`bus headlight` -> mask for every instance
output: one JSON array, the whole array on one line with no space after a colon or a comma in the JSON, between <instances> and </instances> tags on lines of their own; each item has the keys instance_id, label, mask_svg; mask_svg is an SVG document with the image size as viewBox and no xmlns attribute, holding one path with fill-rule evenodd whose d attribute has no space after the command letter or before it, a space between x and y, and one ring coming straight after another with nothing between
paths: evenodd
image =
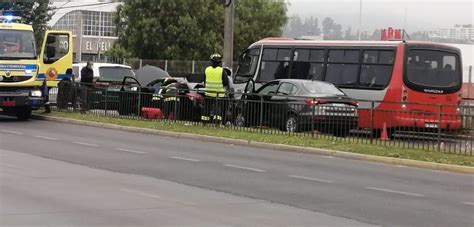
<instances>
[{"instance_id":1,"label":"bus headlight","mask_svg":"<svg viewBox=\"0 0 474 227\"><path fill-rule=\"evenodd\" d=\"M42 97L42 92L39 90L33 90L31 91L30 92L30 96L33 97Z\"/></svg>"}]
</instances>

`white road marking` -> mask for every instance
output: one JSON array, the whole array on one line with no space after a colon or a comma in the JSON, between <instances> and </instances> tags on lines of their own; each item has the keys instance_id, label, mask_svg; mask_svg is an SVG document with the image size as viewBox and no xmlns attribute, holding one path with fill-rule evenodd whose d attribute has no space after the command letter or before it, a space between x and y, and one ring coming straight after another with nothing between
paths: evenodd
<instances>
[{"instance_id":1,"label":"white road marking","mask_svg":"<svg viewBox=\"0 0 474 227\"><path fill-rule=\"evenodd\" d=\"M385 192L397 194L410 196L419 197L423 197L424 195L412 193L400 191L388 189L372 187L366 187L366 189L371 190L383 192Z\"/></svg>"},{"instance_id":2,"label":"white road marking","mask_svg":"<svg viewBox=\"0 0 474 227\"><path fill-rule=\"evenodd\" d=\"M23 133L15 131L5 130L0 130L1 132L13 134L19 135L23 135Z\"/></svg>"},{"instance_id":3,"label":"white road marking","mask_svg":"<svg viewBox=\"0 0 474 227\"><path fill-rule=\"evenodd\" d=\"M333 183L334 181L322 179L314 178L307 177L294 175L288 175L288 177L300 179L312 181L327 183Z\"/></svg>"},{"instance_id":4,"label":"white road marking","mask_svg":"<svg viewBox=\"0 0 474 227\"><path fill-rule=\"evenodd\" d=\"M100 147L98 146L100 145L87 143L81 142L74 141L76 142L72 142L75 144L87 146L94 147Z\"/></svg>"},{"instance_id":5,"label":"white road marking","mask_svg":"<svg viewBox=\"0 0 474 227\"><path fill-rule=\"evenodd\" d=\"M248 170L258 172L266 172L266 170L264 170L248 167L236 165L230 164L226 164L223 166L234 168Z\"/></svg>"},{"instance_id":6,"label":"white road marking","mask_svg":"<svg viewBox=\"0 0 474 227\"><path fill-rule=\"evenodd\" d=\"M40 136L34 136L37 138L48 140L55 141L59 140L60 139L52 137Z\"/></svg>"},{"instance_id":7,"label":"white road marking","mask_svg":"<svg viewBox=\"0 0 474 227\"><path fill-rule=\"evenodd\" d=\"M320 157L325 158L332 159L336 158L333 156L321 155Z\"/></svg>"},{"instance_id":8,"label":"white road marking","mask_svg":"<svg viewBox=\"0 0 474 227\"><path fill-rule=\"evenodd\" d=\"M474 202L462 202L462 204L474 206Z\"/></svg>"},{"instance_id":9,"label":"white road marking","mask_svg":"<svg viewBox=\"0 0 474 227\"><path fill-rule=\"evenodd\" d=\"M137 195L141 196L155 199L159 199L161 200L162 198L160 196L144 192L136 190L130 189L129 189L123 188L125 189L121 189L121 191Z\"/></svg>"},{"instance_id":10,"label":"white road marking","mask_svg":"<svg viewBox=\"0 0 474 227\"><path fill-rule=\"evenodd\" d=\"M200 162L200 160L189 158L181 157L173 156L169 158L174 159L187 161L196 162Z\"/></svg>"},{"instance_id":11,"label":"white road marking","mask_svg":"<svg viewBox=\"0 0 474 227\"><path fill-rule=\"evenodd\" d=\"M118 148L115 150L122 151L131 153L140 154L147 154L147 152L138 151L129 149Z\"/></svg>"}]
</instances>

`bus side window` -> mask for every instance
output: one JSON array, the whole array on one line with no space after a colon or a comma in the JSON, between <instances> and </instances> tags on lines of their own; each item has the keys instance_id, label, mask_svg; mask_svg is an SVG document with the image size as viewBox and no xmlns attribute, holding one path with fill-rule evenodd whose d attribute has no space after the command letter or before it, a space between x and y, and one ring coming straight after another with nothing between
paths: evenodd
<instances>
[{"instance_id":1,"label":"bus side window","mask_svg":"<svg viewBox=\"0 0 474 227\"><path fill-rule=\"evenodd\" d=\"M258 80L256 81L263 82L267 82L276 79L281 79L288 78L291 49L287 49L265 48L263 51L262 62L260 70Z\"/></svg>"},{"instance_id":2,"label":"bus side window","mask_svg":"<svg viewBox=\"0 0 474 227\"><path fill-rule=\"evenodd\" d=\"M324 68L324 59L325 51L323 50L298 49L294 51L293 63L290 78L301 79L322 80L322 75Z\"/></svg>"},{"instance_id":3,"label":"bus side window","mask_svg":"<svg viewBox=\"0 0 474 227\"><path fill-rule=\"evenodd\" d=\"M352 50L335 49L329 50L328 57L328 62L325 80L334 84L348 87L352 87L357 86L357 80L359 72L359 56L360 54L358 50Z\"/></svg>"},{"instance_id":4,"label":"bus side window","mask_svg":"<svg viewBox=\"0 0 474 227\"><path fill-rule=\"evenodd\" d=\"M359 86L366 88L382 89L387 86L390 80L393 69L394 55L394 51L387 50L363 50L363 58L360 77L359 80Z\"/></svg>"}]
</instances>

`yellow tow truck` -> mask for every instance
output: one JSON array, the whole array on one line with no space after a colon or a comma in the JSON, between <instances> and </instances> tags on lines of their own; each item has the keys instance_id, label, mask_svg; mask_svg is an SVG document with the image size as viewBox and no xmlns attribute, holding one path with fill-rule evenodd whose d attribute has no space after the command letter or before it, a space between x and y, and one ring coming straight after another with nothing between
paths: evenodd
<instances>
[{"instance_id":1,"label":"yellow tow truck","mask_svg":"<svg viewBox=\"0 0 474 227\"><path fill-rule=\"evenodd\" d=\"M27 24L21 23L21 17L6 15L0 17L0 107L4 114L15 116L21 120L26 120L31 117L32 110L37 109L44 105L49 88L56 87L59 81L67 77L72 77L72 65L73 61L72 40L72 33L67 31L46 31L40 51L36 49L34 34L32 26Z\"/></svg>"}]
</instances>

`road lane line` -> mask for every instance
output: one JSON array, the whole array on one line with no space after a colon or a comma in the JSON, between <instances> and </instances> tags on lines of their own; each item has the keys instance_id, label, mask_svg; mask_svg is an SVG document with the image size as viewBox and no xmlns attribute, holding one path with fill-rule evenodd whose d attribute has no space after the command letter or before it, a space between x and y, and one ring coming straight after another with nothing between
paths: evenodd
<instances>
[{"instance_id":1,"label":"road lane line","mask_svg":"<svg viewBox=\"0 0 474 227\"><path fill-rule=\"evenodd\" d=\"M400 191L388 189L372 187L366 187L366 189L371 190L383 192L385 192L397 194L410 196L419 197L424 197L424 195L412 193Z\"/></svg>"},{"instance_id":2,"label":"road lane line","mask_svg":"<svg viewBox=\"0 0 474 227\"><path fill-rule=\"evenodd\" d=\"M462 202L462 204L473 206L474 206L474 202Z\"/></svg>"},{"instance_id":3,"label":"road lane line","mask_svg":"<svg viewBox=\"0 0 474 227\"><path fill-rule=\"evenodd\" d=\"M0 130L2 132L6 133L19 135L23 135L23 133L15 131L5 130Z\"/></svg>"},{"instance_id":4,"label":"road lane line","mask_svg":"<svg viewBox=\"0 0 474 227\"><path fill-rule=\"evenodd\" d=\"M139 154L147 154L147 152L138 151L134 150L121 148L117 148L116 150L121 151L132 153Z\"/></svg>"},{"instance_id":5,"label":"road lane line","mask_svg":"<svg viewBox=\"0 0 474 227\"><path fill-rule=\"evenodd\" d=\"M87 143L81 142L74 141L76 142L72 142L75 144L87 146L94 147L100 147L98 146L100 145Z\"/></svg>"},{"instance_id":6,"label":"road lane line","mask_svg":"<svg viewBox=\"0 0 474 227\"><path fill-rule=\"evenodd\" d=\"M172 159L182 160L187 161L196 162L200 162L200 160L189 158L174 156L170 157Z\"/></svg>"},{"instance_id":7,"label":"road lane line","mask_svg":"<svg viewBox=\"0 0 474 227\"><path fill-rule=\"evenodd\" d=\"M160 196L144 192L136 190L124 188L122 189L121 190L121 191L137 195L145 197L157 199L161 200L162 198Z\"/></svg>"},{"instance_id":8,"label":"road lane line","mask_svg":"<svg viewBox=\"0 0 474 227\"><path fill-rule=\"evenodd\" d=\"M288 175L288 177L299 179L307 180L312 181L327 183L333 183L334 181L322 179L317 178L313 178L301 176L295 175Z\"/></svg>"},{"instance_id":9,"label":"road lane line","mask_svg":"<svg viewBox=\"0 0 474 227\"><path fill-rule=\"evenodd\" d=\"M323 158L333 159L336 157L333 156L323 155L319 156Z\"/></svg>"},{"instance_id":10,"label":"road lane line","mask_svg":"<svg viewBox=\"0 0 474 227\"><path fill-rule=\"evenodd\" d=\"M236 165L230 164L226 164L223 166L234 168L248 170L258 172L266 172L266 170L264 170L248 167Z\"/></svg>"},{"instance_id":11,"label":"road lane line","mask_svg":"<svg viewBox=\"0 0 474 227\"><path fill-rule=\"evenodd\" d=\"M48 140L54 141L58 141L60 139L52 137L40 136L34 136L37 138Z\"/></svg>"}]
</instances>

